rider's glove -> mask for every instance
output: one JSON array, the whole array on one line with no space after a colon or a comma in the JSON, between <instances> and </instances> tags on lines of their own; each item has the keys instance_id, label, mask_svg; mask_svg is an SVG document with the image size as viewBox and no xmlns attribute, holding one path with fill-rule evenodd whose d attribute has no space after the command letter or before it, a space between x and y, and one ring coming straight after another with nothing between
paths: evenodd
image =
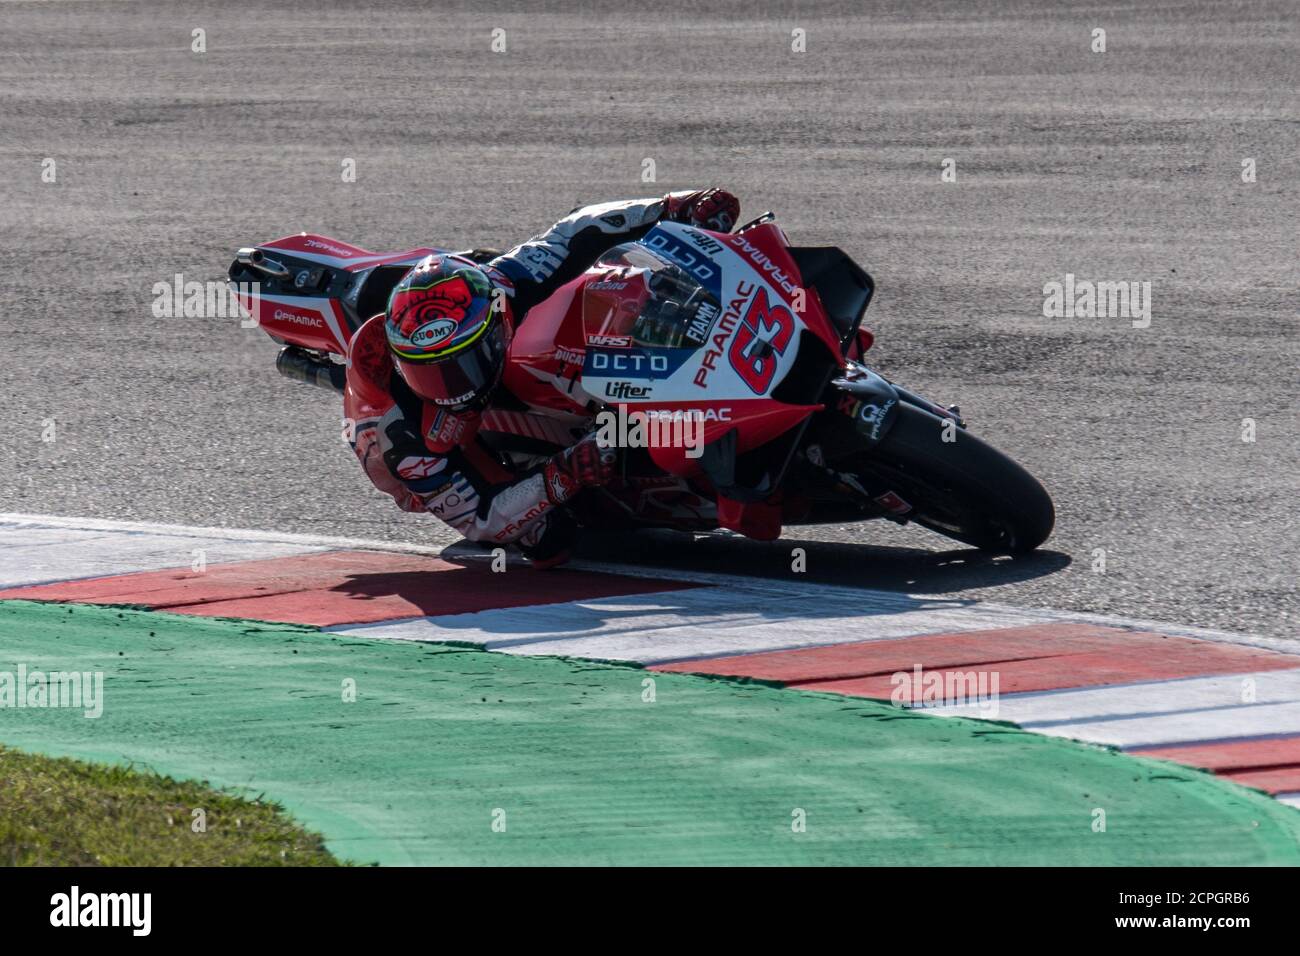
<instances>
[{"instance_id":1,"label":"rider's glove","mask_svg":"<svg viewBox=\"0 0 1300 956\"><path fill-rule=\"evenodd\" d=\"M721 232L729 232L738 222L740 211L739 200L732 194L718 187L690 192L671 193L665 199L666 207L664 217L669 220Z\"/></svg>"},{"instance_id":2,"label":"rider's glove","mask_svg":"<svg viewBox=\"0 0 1300 956\"><path fill-rule=\"evenodd\" d=\"M547 497L553 505L563 505L583 488L603 485L613 478L617 456L616 449L599 447L594 433L588 435L577 443L552 457L544 467L543 472Z\"/></svg>"}]
</instances>

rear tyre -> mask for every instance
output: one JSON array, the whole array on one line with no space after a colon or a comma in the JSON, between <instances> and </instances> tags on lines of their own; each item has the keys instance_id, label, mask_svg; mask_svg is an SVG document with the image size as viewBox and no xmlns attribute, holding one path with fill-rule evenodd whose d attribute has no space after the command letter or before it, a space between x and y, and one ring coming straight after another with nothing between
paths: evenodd
<instances>
[{"instance_id":1,"label":"rear tyre","mask_svg":"<svg viewBox=\"0 0 1300 956\"><path fill-rule=\"evenodd\" d=\"M1051 498L1039 482L1015 461L960 427L947 430L953 441L944 441L944 419L911 405L900 404L894 424L878 445L854 455L851 463L842 463L861 476L868 487L892 490L913 507L906 518L955 540L985 550L1004 553L1020 553L1034 550L1046 540L1053 529L1055 516Z\"/></svg>"}]
</instances>

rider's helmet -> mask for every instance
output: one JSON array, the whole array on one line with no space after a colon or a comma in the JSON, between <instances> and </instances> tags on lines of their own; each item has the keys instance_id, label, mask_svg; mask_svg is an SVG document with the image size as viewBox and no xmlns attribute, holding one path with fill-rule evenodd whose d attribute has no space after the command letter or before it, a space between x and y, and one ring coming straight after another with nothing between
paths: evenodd
<instances>
[{"instance_id":1,"label":"rider's helmet","mask_svg":"<svg viewBox=\"0 0 1300 956\"><path fill-rule=\"evenodd\" d=\"M488 277L474 261L455 255L433 254L422 260L405 275L390 294L385 321L386 338L399 374L416 396L451 410L466 410L481 405L500 379L511 334L509 321L495 305L494 289Z\"/></svg>"}]
</instances>

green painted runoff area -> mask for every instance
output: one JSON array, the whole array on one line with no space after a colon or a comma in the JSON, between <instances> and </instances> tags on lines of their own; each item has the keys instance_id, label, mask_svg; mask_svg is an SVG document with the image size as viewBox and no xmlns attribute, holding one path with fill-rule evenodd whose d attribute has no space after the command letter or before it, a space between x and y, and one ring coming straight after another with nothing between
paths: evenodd
<instances>
[{"instance_id":1,"label":"green painted runoff area","mask_svg":"<svg viewBox=\"0 0 1300 956\"><path fill-rule=\"evenodd\" d=\"M757 682L649 672L639 667L562 658L508 656L467 646L356 639L301 627L113 608L0 601L0 671L102 671L103 716L88 720L78 708L0 708L0 743L37 752L138 766L276 800L343 859L390 864L903 864L1166 864L1171 865L1300 864L1300 813L1267 797L1191 769L1019 731L1011 726L917 714L869 700L786 690Z\"/></svg>"}]
</instances>

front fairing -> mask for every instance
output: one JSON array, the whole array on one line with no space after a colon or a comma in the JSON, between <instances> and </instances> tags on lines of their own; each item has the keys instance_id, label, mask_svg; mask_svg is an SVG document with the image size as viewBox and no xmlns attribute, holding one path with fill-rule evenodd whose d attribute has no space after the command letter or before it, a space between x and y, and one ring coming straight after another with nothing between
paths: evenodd
<instances>
[{"instance_id":1,"label":"front fairing","mask_svg":"<svg viewBox=\"0 0 1300 956\"><path fill-rule=\"evenodd\" d=\"M775 226L762 226L743 235L726 235L672 223L661 223L639 241L611 249L585 278L580 304L585 344L580 386L595 406L616 406L626 415L671 423L688 416L698 421L706 446L734 432L734 453L740 455L773 441L817 410L822 385L839 360L839 343L818 304L815 291L800 289L798 273L784 249L784 237ZM651 445L650 454L659 466L675 474L698 474L701 456L687 456L681 446ZM810 360L818 366L817 374L807 374Z\"/></svg>"}]
</instances>

